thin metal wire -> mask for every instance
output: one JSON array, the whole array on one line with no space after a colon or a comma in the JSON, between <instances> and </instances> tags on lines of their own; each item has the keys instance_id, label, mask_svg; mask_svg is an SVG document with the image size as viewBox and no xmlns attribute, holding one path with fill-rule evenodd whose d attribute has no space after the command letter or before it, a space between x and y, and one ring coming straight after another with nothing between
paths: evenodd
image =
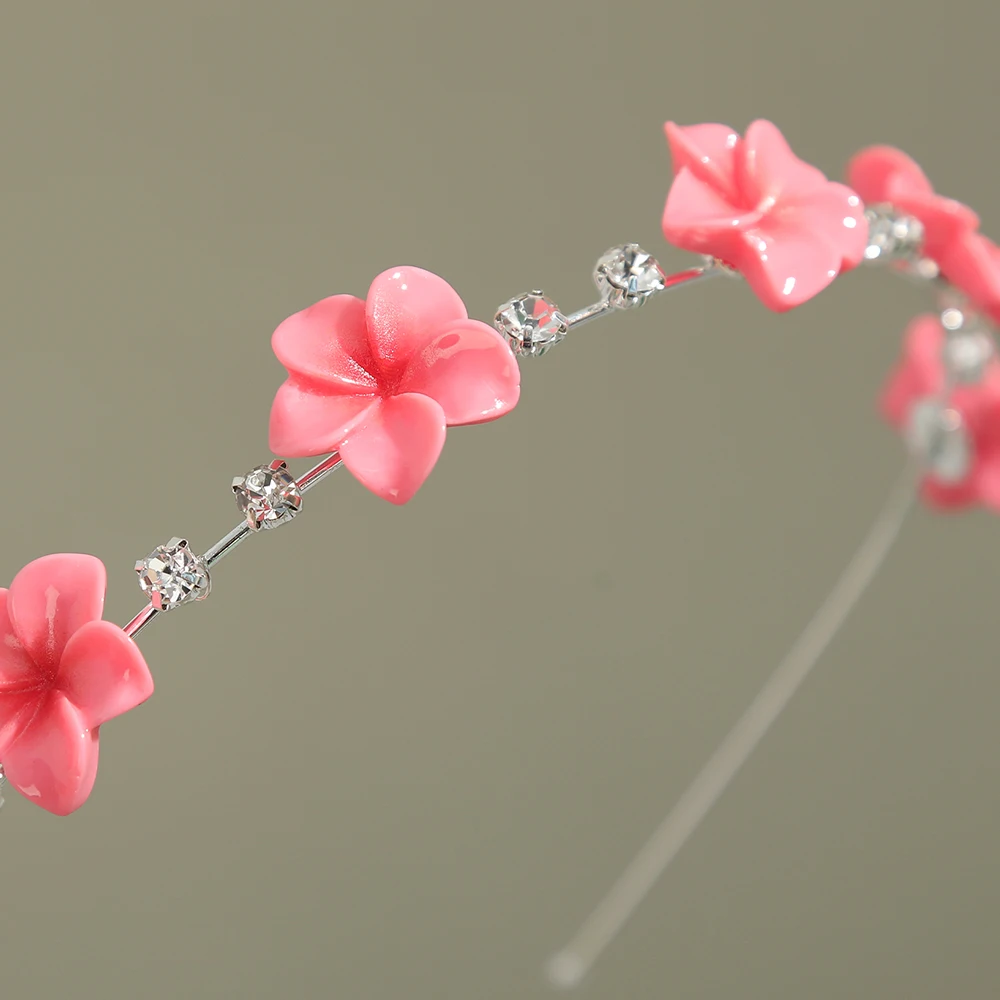
<instances>
[{"instance_id":1,"label":"thin metal wire","mask_svg":"<svg viewBox=\"0 0 1000 1000\"><path fill-rule=\"evenodd\" d=\"M228 555L245 539L256 532L252 531L247 522L243 521L224 536L207 550L202 557L206 567L210 569ZM333 453L303 474L296 482L300 494L304 494L342 465L339 454ZM123 627L125 634L133 639L155 616L162 614L150 604Z\"/></svg>"},{"instance_id":2,"label":"thin metal wire","mask_svg":"<svg viewBox=\"0 0 1000 1000\"><path fill-rule=\"evenodd\" d=\"M812 670L882 567L913 505L922 468L915 459L906 466L861 545L818 610L753 701L657 829L565 948L550 958L546 972L551 985L569 990L579 984L648 894L736 776Z\"/></svg>"},{"instance_id":3,"label":"thin metal wire","mask_svg":"<svg viewBox=\"0 0 1000 1000\"><path fill-rule=\"evenodd\" d=\"M671 274L663 274L662 287L648 294L648 299L683 285L689 285L704 279L729 272L720 262L711 260L702 265ZM591 321L621 310L606 297L588 306L566 316L567 329L572 330Z\"/></svg>"}]
</instances>

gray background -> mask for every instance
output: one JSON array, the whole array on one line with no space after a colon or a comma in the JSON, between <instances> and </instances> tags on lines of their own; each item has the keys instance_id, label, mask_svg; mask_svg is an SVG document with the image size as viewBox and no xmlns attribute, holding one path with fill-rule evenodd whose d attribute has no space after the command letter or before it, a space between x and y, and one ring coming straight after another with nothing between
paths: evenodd
<instances>
[{"instance_id":1,"label":"gray background","mask_svg":"<svg viewBox=\"0 0 1000 1000\"><path fill-rule=\"evenodd\" d=\"M711 283L589 328L544 360L524 365L522 404L501 422L452 432L438 468L410 506L394 509L340 474L311 496L297 524L252 541L219 568L210 602L155 622L140 638L159 688L149 704L105 728L99 785L85 809L61 821L12 795L1 817L0 994L7 1000L68 997L543 998L542 960L575 929L737 716L840 571L903 463L901 445L875 416L874 399L907 322L928 300L880 272L855 273L790 316L770 315L739 282ZM907 148L943 190L978 207L988 232L999 233L996 41L1000 7L975 3L506 3L493 4L101 3L10 5L0 37L3 321L0 420L7 433L1 578L46 551L91 551L109 565L108 617L124 623L141 605L132 562L175 533L203 549L237 521L228 481L267 457L266 414L283 373L269 351L270 332L283 317L334 291L361 294L382 268L409 262L443 273L482 319L508 296L540 283L567 310L591 302L590 267L608 245L636 239L673 269L691 259L664 246L658 224L670 173L661 122L776 120L800 154L836 176L853 150L879 140ZM996 604L997 523L986 513L947 517L920 510L870 594L785 717L586 985L587 998L991 998L999 995Z\"/></svg>"}]
</instances>

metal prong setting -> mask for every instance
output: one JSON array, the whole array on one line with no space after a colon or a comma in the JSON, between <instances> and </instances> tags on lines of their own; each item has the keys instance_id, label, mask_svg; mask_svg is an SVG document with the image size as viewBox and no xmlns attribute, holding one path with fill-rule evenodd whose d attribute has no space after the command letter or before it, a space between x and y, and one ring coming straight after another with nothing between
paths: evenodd
<instances>
[{"instance_id":1,"label":"metal prong setting","mask_svg":"<svg viewBox=\"0 0 1000 1000\"><path fill-rule=\"evenodd\" d=\"M594 282L602 296L615 309L629 309L643 305L650 296L665 289L666 276L657 261L637 244L627 244L609 250L598 259L593 274Z\"/></svg>"},{"instance_id":2,"label":"metal prong setting","mask_svg":"<svg viewBox=\"0 0 1000 1000\"><path fill-rule=\"evenodd\" d=\"M151 607L160 612L165 612L194 601L201 601L208 597L211 590L211 581L209 571L204 559L193 551L186 539L175 537L164 545L159 546L143 559L136 562L135 570L138 575L140 587L149 598Z\"/></svg>"},{"instance_id":3,"label":"metal prong setting","mask_svg":"<svg viewBox=\"0 0 1000 1000\"><path fill-rule=\"evenodd\" d=\"M914 264L920 259L924 235L923 224L917 219L899 212L892 205L876 205L866 209L865 216L868 223L868 243L864 256L867 261L884 263L903 262Z\"/></svg>"},{"instance_id":4,"label":"metal prong setting","mask_svg":"<svg viewBox=\"0 0 1000 1000\"><path fill-rule=\"evenodd\" d=\"M251 531L274 528L291 520L301 509L302 497L296 481L287 470L287 464L278 458L268 464L256 467L245 475L234 479L232 484L237 506L246 518L247 525Z\"/></svg>"},{"instance_id":5,"label":"metal prong setting","mask_svg":"<svg viewBox=\"0 0 1000 1000\"><path fill-rule=\"evenodd\" d=\"M539 290L534 290L513 298L499 307L494 318L494 327L502 334L516 356L540 357L563 339L568 331L569 324L556 305Z\"/></svg>"},{"instance_id":6,"label":"metal prong setting","mask_svg":"<svg viewBox=\"0 0 1000 1000\"><path fill-rule=\"evenodd\" d=\"M964 304L949 297L942 305L940 320L946 334L942 350L942 364L951 383L967 385L979 383L983 378L988 364L995 355L995 344L988 325Z\"/></svg>"}]
</instances>

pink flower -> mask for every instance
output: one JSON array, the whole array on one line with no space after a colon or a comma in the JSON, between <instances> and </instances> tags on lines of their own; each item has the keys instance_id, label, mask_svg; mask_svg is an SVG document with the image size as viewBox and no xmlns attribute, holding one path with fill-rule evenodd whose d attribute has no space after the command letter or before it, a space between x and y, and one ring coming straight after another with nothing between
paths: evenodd
<instances>
[{"instance_id":1,"label":"pink flower","mask_svg":"<svg viewBox=\"0 0 1000 1000\"><path fill-rule=\"evenodd\" d=\"M963 451L968 450L968 459L958 464L959 474L945 477L930 470L923 480L923 496L931 505L947 509L982 504L1000 511L1000 362L993 358L987 362L982 378L975 383L954 385L948 397L946 406L959 417ZM921 407L937 405L943 391L945 370L943 360L946 334L937 315L918 316L906 330L902 358L888 379L881 398L881 408L887 420L907 435L912 434Z\"/></svg>"},{"instance_id":2,"label":"pink flower","mask_svg":"<svg viewBox=\"0 0 1000 1000\"><path fill-rule=\"evenodd\" d=\"M937 264L942 275L966 295L977 307L1000 319L1000 253L992 242L978 232L980 220L976 213L964 204L937 194L921 169L909 156L897 149L886 146L873 146L858 153L848 162L847 179L869 206L888 205L919 220L924 228L923 254Z\"/></svg>"},{"instance_id":3,"label":"pink flower","mask_svg":"<svg viewBox=\"0 0 1000 1000\"><path fill-rule=\"evenodd\" d=\"M672 155L675 178L669 192L662 221L665 239L683 249L715 257L739 271L763 303L775 311L786 311L812 298L843 272L862 262L867 243L867 228L861 199L849 187L828 181L821 171L797 158L776 126L766 121L754 121L743 138L723 124L705 124L683 127L668 122L665 128Z\"/></svg>"},{"instance_id":4,"label":"pink flower","mask_svg":"<svg viewBox=\"0 0 1000 1000\"><path fill-rule=\"evenodd\" d=\"M81 807L91 792L97 773L100 725L145 702L153 692L153 680L139 648L113 623L101 620L107 573L101 561L88 555L58 554L33 560L16 575L9 589L0 589L0 755L9 781L17 790L47 811L64 816Z\"/></svg>"},{"instance_id":5,"label":"pink flower","mask_svg":"<svg viewBox=\"0 0 1000 1000\"><path fill-rule=\"evenodd\" d=\"M346 468L367 488L392 503L403 504L413 497L434 466L444 444L446 427L490 421L512 410L519 398L519 369L513 354L497 330L470 318L459 295L440 277L412 266L387 269L372 282L366 301L346 294L327 298L285 320L273 334L272 349L290 375L276 395L270 416L270 447L283 457L313 456L338 451Z\"/></svg>"}]
</instances>

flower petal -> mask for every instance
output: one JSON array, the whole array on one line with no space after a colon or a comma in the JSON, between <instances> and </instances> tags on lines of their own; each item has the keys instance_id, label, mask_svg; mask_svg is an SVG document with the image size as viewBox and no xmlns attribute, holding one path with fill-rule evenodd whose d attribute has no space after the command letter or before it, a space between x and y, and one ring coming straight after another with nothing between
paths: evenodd
<instances>
[{"instance_id":1,"label":"flower petal","mask_svg":"<svg viewBox=\"0 0 1000 1000\"><path fill-rule=\"evenodd\" d=\"M669 190L662 219L662 228L665 239L676 247L693 252L711 255L735 266L735 262L730 259L734 252L739 255L743 248L742 234L746 229L759 223L763 215L758 211L746 213L736 208L714 188L685 168L674 180Z\"/></svg>"},{"instance_id":2,"label":"flower petal","mask_svg":"<svg viewBox=\"0 0 1000 1000\"><path fill-rule=\"evenodd\" d=\"M801 160L794 154L780 130L771 121L757 120L748 127L737 157L736 176L744 196L753 205L812 193L829 183L823 172L816 167Z\"/></svg>"},{"instance_id":3,"label":"flower petal","mask_svg":"<svg viewBox=\"0 0 1000 1000\"><path fill-rule=\"evenodd\" d=\"M740 193L737 185L735 171L736 151L741 142L739 134L726 125L714 123L680 126L672 122L667 122L664 128L670 151L675 176L686 169L704 184L711 188L732 206L740 203Z\"/></svg>"},{"instance_id":4,"label":"flower petal","mask_svg":"<svg viewBox=\"0 0 1000 1000\"><path fill-rule=\"evenodd\" d=\"M1000 363L994 359L988 362L982 377L977 383L958 384L950 394L949 405L961 414L967 433L972 440L977 457L984 461L1000 450Z\"/></svg>"},{"instance_id":5,"label":"flower petal","mask_svg":"<svg viewBox=\"0 0 1000 1000\"><path fill-rule=\"evenodd\" d=\"M271 409L269 432L269 446L274 454L286 457L315 456L335 451L345 435L375 402L377 397L370 395L356 395L328 394L323 387L291 377L278 390Z\"/></svg>"},{"instance_id":6,"label":"flower petal","mask_svg":"<svg viewBox=\"0 0 1000 1000\"><path fill-rule=\"evenodd\" d=\"M376 380L372 373L373 361L368 343L364 301L352 295L336 295L327 298L289 317L279 325L272 336L272 348L277 358L288 371L324 385L328 392L375 392Z\"/></svg>"},{"instance_id":7,"label":"flower petal","mask_svg":"<svg viewBox=\"0 0 1000 1000\"><path fill-rule=\"evenodd\" d=\"M891 203L902 212L918 219L924 227L922 251L925 256L937 262L943 274L950 278L952 269L956 266L951 257L957 245L975 232L979 224L979 218L973 210L955 200L935 195L898 195Z\"/></svg>"},{"instance_id":8,"label":"flower petal","mask_svg":"<svg viewBox=\"0 0 1000 1000\"><path fill-rule=\"evenodd\" d=\"M925 502L941 511L955 511L975 504L980 500L977 491L976 480L971 476L967 477L963 482L955 484L943 483L930 476L923 478L921 485L921 496Z\"/></svg>"},{"instance_id":9,"label":"flower petal","mask_svg":"<svg viewBox=\"0 0 1000 1000\"><path fill-rule=\"evenodd\" d=\"M943 374L942 351L944 340L944 332L937 315L926 314L917 317L907 326L904 336L902 358L890 374L881 394L881 410L888 422L897 427L904 427L909 419L911 409L916 401L938 392L941 386Z\"/></svg>"},{"instance_id":10,"label":"flower petal","mask_svg":"<svg viewBox=\"0 0 1000 1000\"><path fill-rule=\"evenodd\" d=\"M846 172L847 184L857 192L864 202L871 206L882 204L896 204L895 198L909 196L934 195L933 187L919 165L906 154L896 148L881 145L869 147L860 151L849 161Z\"/></svg>"},{"instance_id":11,"label":"flower petal","mask_svg":"<svg viewBox=\"0 0 1000 1000\"><path fill-rule=\"evenodd\" d=\"M784 197L776 208L767 217L768 227L801 226L816 234L817 239L825 240L841 257L840 274L863 262L868 242L868 225L862 200L850 187L834 182L825 182L821 187L803 195L791 195Z\"/></svg>"},{"instance_id":12,"label":"flower petal","mask_svg":"<svg viewBox=\"0 0 1000 1000\"><path fill-rule=\"evenodd\" d=\"M420 351L447 326L457 321L467 319L468 313L460 297L444 279L428 271L413 267L403 266L387 270L375 278L370 287L366 301L366 309L369 344L381 373L380 384L385 388L394 385L413 356Z\"/></svg>"},{"instance_id":13,"label":"flower petal","mask_svg":"<svg viewBox=\"0 0 1000 1000\"><path fill-rule=\"evenodd\" d=\"M442 407L448 426L477 423L496 419L513 409L519 398L519 367L513 354L504 340L493 328L474 320L464 320L447 327L410 360L399 387L400 393L417 392L433 398Z\"/></svg>"},{"instance_id":14,"label":"flower petal","mask_svg":"<svg viewBox=\"0 0 1000 1000\"><path fill-rule=\"evenodd\" d=\"M0 761L4 760L8 748L22 733L32 721L47 695L46 691L33 690L29 691L0 691Z\"/></svg>"},{"instance_id":15,"label":"flower petal","mask_svg":"<svg viewBox=\"0 0 1000 1000\"><path fill-rule=\"evenodd\" d=\"M79 711L86 725L94 728L140 705L152 695L154 687L150 671L138 646L115 623L98 620L85 625L71 637L63 653L58 678L58 687Z\"/></svg>"},{"instance_id":16,"label":"flower petal","mask_svg":"<svg viewBox=\"0 0 1000 1000\"><path fill-rule=\"evenodd\" d=\"M976 472L974 487L982 504L1000 512L1000 454L991 456L991 460L982 462Z\"/></svg>"},{"instance_id":17,"label":"flower petal","mask_svg":"<svg viewBox=\"0 0 1000 1000\"><path fill-rule=\"evenodd\" d=\"M776 311L782 312L803 304L828 286L839 275L862 260L867 239L867 230L860 215L860 201L852 206L853 192L841 185L829 185L814 194L810 202L785 204L766 215L759 227L743 234L743 247L731 261L765 305Z\"/></svg>"},{"instance_id":18,"label":"flower petal","mask_svg":"<svg viewBox=\"0 0 1000 1000\"><path fill-rule=\"evenodd\" d=\"M37 666L54 676L64 648L71 635L88 622L101 619L106 586L106 569L96 557L80 554L53 554L36 559L18 572L9 589L7 610L16 635Z\"/></svg>"},{"instance_id":19,"label":"flower petal","mask_svg":"<svg viewBox=\"0 0 1000 1000\"><path fill-rule=\"evenodd\" d=\"M33 690L46 683L48 679L47 672L38 668L24 647L15 632L8 613L9 591L5 588L0 588L0 694L7 692Z\"/></svg>"},{"instance_id":20,"label":"flower petal","mask_svg":"<svg viewBox=\"0 0 1000 1000\"><path fill-rule=\"evenodd\" d=\"M98 730L88 728L80 713L62 693L54 692L22 735L5 753L4 765L7 778L20 793L45 810L58 815L67 815L82 806L90 794L96 777L99 751Z\"/></svg>"},{"instance_id":21,"label":"flower petal","mask_svg":"<svg viewBox=\"0 0 1000 1000\"><path fill-rule=\"evenodd\" d=\"M431 471L439 456L445 440L446 420L443 408L428 396L413 392L384 399L369 411L364 421L358 424L341 444L339 450L345 467L367 488L382 498L396 504L404 504L413 497Z\"/></svg>"}]
</instances>

